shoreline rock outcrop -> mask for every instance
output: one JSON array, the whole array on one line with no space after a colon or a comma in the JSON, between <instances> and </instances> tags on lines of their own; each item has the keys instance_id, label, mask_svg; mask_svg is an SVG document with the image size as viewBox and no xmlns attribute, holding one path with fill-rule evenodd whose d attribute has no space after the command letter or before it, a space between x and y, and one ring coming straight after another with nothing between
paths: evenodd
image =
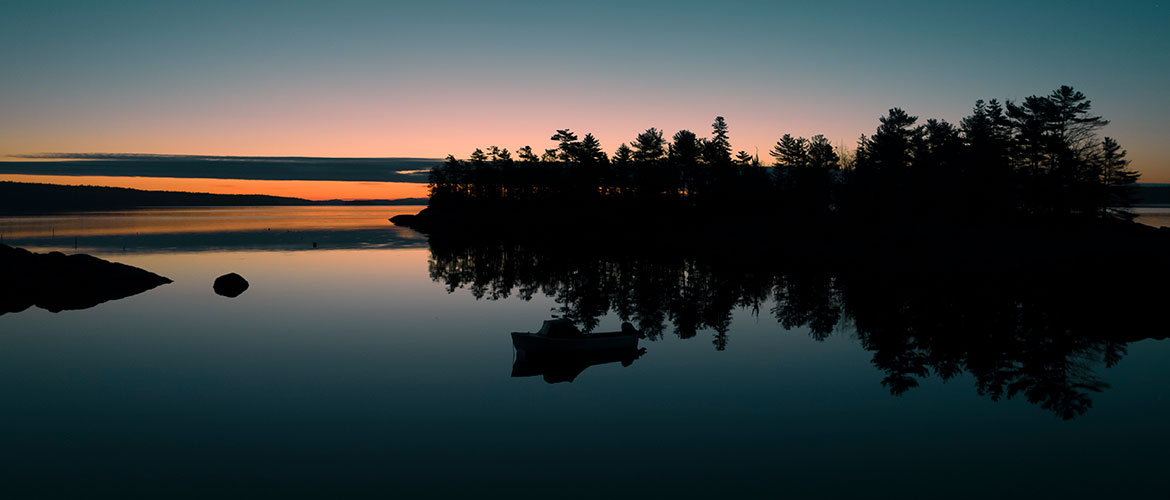
<instances>
[{"instance_id":1,"label":"shoreline rock outcrop","mask_svg":"<svg viewBox=\"0 0 1170 500\"><path fill-rule=\"evenodd\" d=\"M66 310L86 309L108 301L132 296L165 284L172 283L170 279L133 266L108 261L85 254L66 255L60 252L37 253L0 244L0 314L23 311L34 305L54 313Z\"/></svg>"}]
</instances>

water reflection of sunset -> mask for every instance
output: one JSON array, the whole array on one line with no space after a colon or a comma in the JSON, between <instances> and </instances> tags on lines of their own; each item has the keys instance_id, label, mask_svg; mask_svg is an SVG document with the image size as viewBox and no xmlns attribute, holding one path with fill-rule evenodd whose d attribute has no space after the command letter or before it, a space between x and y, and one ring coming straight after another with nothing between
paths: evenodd
<instances>
[{"instance_id":1,"label":"water reflection of sunset","mask_svg":"<svg viewBox=\"0 0 1170 500\"><path fill-rule=\"evenodd\" d=\"M428 196L427 184L398 182L330 181L224 179L200 178L86 176L6 174L0 176L0 181L117 187L145 190L177 191L219 194L256 194L302 198L312 200L340 199L345 200L376 199L424 198Z\"/></svg>"},{"instance_id":2,"label":"water reflection of sunset","mask_svg":"<svg viewBox=\"0 0 1170 500\"><path fill-rule=\"evenodd\" d=\"M46 216L7 217L0 220L0 235L7 239L50 237L73 237L187 233L203 233L257 231L282 231L388 229L396 228L386 220L394 215L415 213L422 208L418 206L380 206L366 207L332 206L310 207L218 207L142 209L125 211L89 212L82 216L67 214Z\"/></svg>"}]
</instances>

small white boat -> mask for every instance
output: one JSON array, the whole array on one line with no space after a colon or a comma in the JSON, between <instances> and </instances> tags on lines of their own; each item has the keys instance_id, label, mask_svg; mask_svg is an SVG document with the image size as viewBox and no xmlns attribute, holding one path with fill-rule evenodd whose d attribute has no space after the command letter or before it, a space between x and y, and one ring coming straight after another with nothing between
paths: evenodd
<instances>
[{"instance_id":1,"label":"small white boat","mask_svg":"<svg viewBox=\"0 0 1170 500\"><path fill-rule=\"evenodd\" d=\"M544 321L540 330L534 333L526 332L515 332L511 334L514 347L518 350L531 353L571 353L601 351L623 351L636 349L639 335L630 323L623 323L622 331L614 332L587 334L583 333L574 326L571 321L564 319L553 319Z\"/></svg>"}]
</instances>

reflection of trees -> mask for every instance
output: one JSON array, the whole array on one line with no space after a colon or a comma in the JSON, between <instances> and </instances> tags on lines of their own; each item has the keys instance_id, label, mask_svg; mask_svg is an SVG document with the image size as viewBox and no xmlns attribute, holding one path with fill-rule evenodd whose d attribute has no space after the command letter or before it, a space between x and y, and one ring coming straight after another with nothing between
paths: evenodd
<instances>
[{"instance_id":1,"label":"reflection of trees","mask_svg":"<svg viewBox=\"0 0 1170 500\"><path fill-rule=\"evenodd\" d=\"M633 323L650 339L659 339L669 330L679 338L693 338L701 331L712 331L716 350L728 348L732 311L739 306L757 313L770 302L770 312L785 329L808 328L813 339L823 340L848 323L864 349L873 352L872 363L886 375L881 383L896 395L916 387L920 380L932 374L946 380L969 372L979 393L995 400L1020 396L1067 419L1076 417L1091 408L1091 395L1109 386L1092 371L1098 365L1112 366L1126 354L1126 344L1156 331L1156 299L1124 291L1141 289L1132 274L1111 273L1107 265L1080 267L1073 273L1066 264L1035 265L1027 269L986 265L927 265L924 269L913 259L838 265L825 258L730 258L724 253L688 253L654 250L582 248L547 250L518 243L463 244L431 240L430 276L451 291L466 287L476 298L499 299L515 295L526 301L539 293L555 299L559 313L589 331L597 326L601 316L610 313Z\"/></svg>"},{"instance_id":2,"label":"reflection of trees","mask_svg":"<svg viewBox=\"0 0 1170 500\"><path fill-rule=\"evenodd\" d=\"M1109 387L1094 374L1090 366L1100 363L1111 366L1125 353L1125 344L1112 328L1101 330L1101 319L1124 309L1085 307L1083 294L1103 291L1056 274L1040 272L1021 278L1018 274L996 273L981 269L943 275L909 274L890 276L843 274L839 289L843 309L853 320L861 345L874 353L873 364L887 374L881 383L898 395L918 385L918 380L932 373L945 380L966 372L974 376L977 392L994 400L1022 394L1029 401L1069 419L1083 413L1091 406L1090 394Z\"/></svg>"}]
</instances>

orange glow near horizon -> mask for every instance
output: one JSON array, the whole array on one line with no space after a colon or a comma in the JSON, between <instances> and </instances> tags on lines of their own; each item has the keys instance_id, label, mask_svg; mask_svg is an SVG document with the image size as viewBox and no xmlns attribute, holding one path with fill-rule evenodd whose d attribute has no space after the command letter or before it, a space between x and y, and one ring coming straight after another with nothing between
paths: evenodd
<instances>
[{"instance_id":1,"label":"orange glow near horizon","mask_svg":"<svg viewBox=\"0 0 1170 500\"><path fill-rule=\"evenodd\" d=\"M0 181L6 181L63 185L115 187L157 191L178 191L199 193L265 195L301 198L312 200L327 200L336 199L347 200L421 198L428 197L427 185L419 183L391 182L337 181L217 179L203 178L89 176L2 174Z\"/></svg>"}]
</instances>

